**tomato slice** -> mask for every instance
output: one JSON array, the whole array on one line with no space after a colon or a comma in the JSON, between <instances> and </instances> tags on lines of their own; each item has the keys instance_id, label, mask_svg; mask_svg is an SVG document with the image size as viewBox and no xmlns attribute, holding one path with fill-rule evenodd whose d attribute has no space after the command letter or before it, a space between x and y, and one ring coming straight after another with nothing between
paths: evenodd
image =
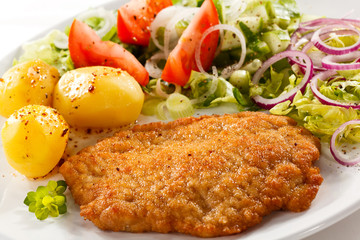
<instances>
[{"instance_id":1,"label":"tomato slice","mask_svg":"<svg viewBox=\"0 0 360 240\"><path fill-rule=\"evenodd\" d=\"M202 38L202 34L210 27L219 24L218 14L215 6L212 0L205 0L202 5L198 13L194 17L189 25L183 33L176 46L171 52L167 60L161 77L165 81L183 86L187 83L192 70L198 70L195 59L195 52L196 46ZM215 55L219 37L219 32L215 31L207 36L204 40L201 47L201 54L200 59L203 67L206 71L210 68Z\"/></svg>"},{"instance_id":2,"label":"tomato slice","mask_svg":"<svg viewBox=\"0 0 360 240\"><path fill-rule=\"evenodd\" d=\"M75 19L72 24L69 36L69 49L72 60L76 68L91 66L107 66L121 69L126 71L138 81L144 87L149 81L149 75L143 65L139 62L135 56L120 45L110 41L102 41L95 31L86 24L80 21Z\"/></svg>"},{"instance_id":3,"label":"tomato slice","mask_svg":"<svg viewBox=\"0 0 360 240\"><path fill-rule=\"evenodd\" d=\"M172 0L132 0L118 9L118 23L117 21L119 39L124 43L133 44L144 46L148 46L150 38L150 31L149 29L150 25L156 16L162 9L172 5Z\"/></svg>"}]
</instances>

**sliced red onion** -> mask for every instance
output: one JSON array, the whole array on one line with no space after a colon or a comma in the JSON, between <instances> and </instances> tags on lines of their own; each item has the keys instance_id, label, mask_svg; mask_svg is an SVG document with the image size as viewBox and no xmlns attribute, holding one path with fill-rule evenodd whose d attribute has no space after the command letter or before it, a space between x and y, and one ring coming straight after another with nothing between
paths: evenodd
<instances>
[{"instance_id":1,"label":"sliced red onion","mask_svg":"<svg viewBox=\"0 0 360 240\"><path fill-rule=\"evenodd\" d=\"M301 82L294 88L288 92L281 95L275 98L271 99L266 99L259 95L254 96L253 99L259 107L266 109L270 109L276 105L282 102L293 99L295 95L299 90L302 92L305 90L306 86L310 79L313 75L313 65L312 61L305 53L298 51L289 50L277 54L267 60L263 64L259 69L254 75L252 79L252 84L257 85L265 71L272 65L282 59L287 57L290 58L298 58L304 62L305 68L305 73L303 78Z\"/></svg>"},{"instance_id":2,"label":"sliced red onion","mask_svg":"<svg viewBox=\"0 0 360 240\"><path fill-rule=\"evenodd\" d=\"M321 63L321 59L318 58L322 57L327 54L318 51L322 53L321 56L315 54L315 58L314 58L308 54L308 52L313 46L314 48L314 44L310 41L314 33L315 32L311 32L306 34L300 38L301 34L299 33L295 34L295 33L292 35L289 47L289 50L293 50L300 51L307 53L312 60L314 65L314 70L317 71L323 71L327 69L322 68ZM298 61L294 58L289 58L291 64L297 63L300 67L305 68L304 64ZM330 35L327 33L323 33L320 37L322 40L328 37Z\"/></svg>"},{"instance_id":3,"label":"sliced red onion","mask_svg":"<svg viewBox=\"0 0 360 240\"><path fill-rule=\"evenodd\" d=\"M316 30L318 30L321 28L332 25L345 25L346 27L350 26L351 27L360 27L360 22L359 20L349 19L340 19L324 18L320 18L314 20L300 23L299 28L293 33L291 37L289 50L300 50L296 47L298 42L298 41L303 38L310 40ZM338 30L339 34L342 34L339 32L343 31L347 31L345 30ZM327 31L331 33L331 30Z\"/></svg>"},{"instance_id":4,"label":"sliced red onion","mask_svg":"<svg viewBox=\"0 0 360 240\"><path fill-rule=\"evenodd\" d=\"M336 140L339 134L340 134L344 131L347 126L352 125L358 125L360 124L360 120L358 119L356 120L352 120L345 123L340 126L334 133L331 138L330 145L330 151L336 161L345 166L353 166L359 163L360 161L360 156L354 158L349 161L350 159L344 157L342 153L336 147Z\"/></svg>"},{"instance_id":5,"label":"sliced red onion","mask_svg":"<svg viewBox=\"0 0 360 240\"><path fill-rule=\"evenodd\" d=\"M297 43L294 45L294 49L292 50L300 50L300 47L302 46L306 47L304 46L309 45L310 42L311 44L310 39L308 39L305 35L303 38L299 39ZM311 35L312 37L312 34Z\"/></svg>"},{"instance_id":6,"label":"sliced red onion","mask_svg":"<svg viewBox=\"0 0 360 240\"><path fill-rule=\"evenodd\" d=\"M314 32L310 32L301 37L301 35L298 31L291 36L290 46L289 44L289 50L296 50L301 51L308 54L308 56L312 59L314 66L314 71L325 71L328 69L322 65L322 59L328 54L322 51L315 51L309 52L314 46L313 42L310 41L314 34ZM336 34L337 37L342 36L348 36L356 34L352 27L349 29L335 30L331 29L320 34L319 37L322 41L327 40L333 38L332 34ZM306 67L303 64L295 59L290 59L290 63L294 63L298 64L302 68Z\"/></svg>"},{"instance_id":7,"label":"sliced red onion","mask_svg":"<svg viewBox=\"0 0 360 240\"><path fill-rule=\"evenodd\" d=\"M349 19L345 17L346 18L341 18L341 21L343 21L357 27L360 27L360 20L358 19Z\"/></svg>"},{"instance_id":8,"label":"sliced red onion","mask_svg":"<svg viewBox=\"0 0 360 240\"><path fill-rule=\"evenodd\" d=\"M326 54L321 51L316 51L309 53L307 52L314 46L312 42L307 42L303 47L301 51L302 52L306 53L311 59L313 62L313 67L315 71L325 71L326 69L322 67L321 62L322 59ZM300 66L303 70L305 70L305 64L299 61L295 58L289 58L289 62L292 64L296 64L295 63ZM302 71L304 72L306 71Z\"/></svg>"},{"instance_id":9,"label":"sliced red onion","mask_svg":"<svg viewBox=\"0 0 360 240\"><path fill-rule=\"evenodd\" d=\"M288 46L292 46L288 49L291 50L300 50L300 47L304 45L305 44L309 43L314 33L313 31L309 32L302 36L302 35L297 29L292 35L290 39L290 45Z\"/></svg>"},{"instance_id":10,"label":"sliced red onion","mask_svg":"<svg viewBox=\"0 0 360 240\"><path fill-rule=\"evenodd\" d=\"M310 80L310 86L313 93L318 99L321 103L328 105L334 106L347 108L347 109L351 108L356 109L360 109L360 104L347 104L339 102L340 101L333 100L327 97L320 93L318 85L318 80L325 81L329 78L337 74L338 73L334 70L330 70L323 72L316 75Z\"/></svg>"},{"instance_id":11,"label":"sliced red onion","mask_svg":"<svg viewBox=\"0 0 360 240\"><path fill-rule=\"evenodd\" d=\"M314 45L316 47L320 50L328 54L340 55L348 53L354 51L358 50L360 47L360 32L354 27L348 24L344 24L340 25L332 25L323 27L315 31L311 39L311 41ZM323 41L320 36L323 32L328 32L332 31L336 32L337 30L338 29L349 29L354 32L359 36L358 41L354 44L350 46L341 48L336 47L332 47L323 42Z\"/></svg>"},{"instance_id":12,"label":"sliced red onion","mask_svg":"<svg viewBox=\"0 0 360 240\"><path fill-rule=\"evenodd\" d=\"M350 53L342 55L329 55L327 56L322 59L322 65L324 68L338 70L351 70L360 69L360 62L358 62L358 61L360 57L360 51L355 51Z\"/></svg>"},{"instance_id":13,"label":"sliced red onion","mask_svg":"<svg viewBox=\"0 0 360 240\"><path fill-rule=\"evenodd\" d=\"M356 34L357 32L352 29L348 30L349 29L339 30L334 30L330 29L332 30L326 31L324 32L319 35L320 40L322 41L326 40L330 40L334 38L334 37L349 36ZM303 36L295 45L296 49L293 50L299 50L299 47L303 45L304 45L302 49L303 52L306 52L311 49L314 45L311 41L310 43L310 41L315 33L314 31ZM331 35L334 34L335 34L335 36ZM303 44L301 43L305 43L305 45Z\"/></svg>"},{"instance_id":14,"label":"sliced red onion","mask_svg":"<svg viewBox=\"0 0 360 240\"><path fill-rule=\"evenodd\" d=\"M355 10L353 9L349 10L346 14L343 15L342 19L345 19L349 17L353 14L354 14Z\"/></svg>"},{"instance_id":15,"label":"sliced red onion","mask_svg":"<svg viewBox=\"0 0 360 240\"><path fill-rule=\"evenodd\" d=\"M301 33L307 32L313 30L313 31L321 27L330 25L339 24L350 24L356 26L360 26L360 20L348 19L342 18L344 19L325 18L319 18L317 19L300 23L298 30Z\"/></svg>"},{"instance_id":16,"label":"sliced red onion","mask_svg":"<svg viewBox=\"0 0 360 240\"><path fill-rule=\"evenodd\" d=\"M288 48L288 50L299 51L301 51L301 46L305 45L305 46L310 43L311 43L310 40L313 34L313 32L307 33L306 35L302 36L301 32L299 27L292 35L290 38L290 42ZM305 67L303 63L294 58L289 57L289 63L292 64L297 64L305 73ZM315 65L313 70L318 70L316 69L315 69Z\"/></svg>"},{"instance_id":17,"label":"sliced red onion","mask_svg":"<svg viewBox=\"0 0 360 240\"><path fill-rule=\"evenodd\" d=\"M300 31L299 33L299 29L297 29L290 37L290 42L288 48L288 50L297 50L297 49L296 45L300 38L302 37Z\"/></svg>"},{"instance_id":18,"label":"sliced red onion","mask_svg":"<svg viewBox=\"0 0 360 240\"><path fill-rule=\"evenodd\" d=\"M323 71L327 70L322 66L322 60L326 55L327 54L321 51L313 51L309 52L310 49L314 46L312 42L310 42L304 46L302 50L302 52L306 53L312 60L314 65L314 70L317 71Z\"/></svg>"},{"instance_id":19,"label":"sliced red onion","mask_svg":"<svg viewBox=\"0 0 360 240\"><path fill-rule=\"evenodd\" d=\"M204 32L200 41L196 47L195 54L195 59L197 67L198 68L200 72L204 73L206 72L203 67L202 65L200 56L201 52L201 47L202 43L207 36L214 31L225 30L233 32L239 39L241 44L241 48L242 50L240 58L238 62L224 69L221 74L221 77L228 78L235 71L241 68L245 60L246 54L246 41L244 36L242 32L237 28L233 26L225 24L219 24L213 26L209 28Z\"/></svg>"}]
</instances>

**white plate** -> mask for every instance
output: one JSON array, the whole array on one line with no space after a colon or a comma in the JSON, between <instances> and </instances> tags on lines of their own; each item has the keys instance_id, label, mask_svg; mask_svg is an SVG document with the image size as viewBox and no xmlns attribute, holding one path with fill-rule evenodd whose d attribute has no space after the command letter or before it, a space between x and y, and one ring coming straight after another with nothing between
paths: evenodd
<instances>
[{"instance_id":1,"label":"white plate","mask_svg":"<svg viewBox=\"0 0 360 240\"><path fill-rule=\"evenodd\" d=\"M1 145L0 148L0 239L116 239L120 238L133 239L195 239L189 236L178 234L158 234L154 233L138 234L105 232L98 229L89 221L84 221L79 215L79 207L73 203L70 193L67 191L68 201L68 214L54 219L50 218L44 221L39 221L35 219L34 215L29 213L26 206L22 203L28 191L35 190L37 186L46 184L48 180L44 181L30 181L14 171L6 162ZM223 239L300 239L315 233L335 223L360 208L360 192L357 188L360 184L359 168L348 168L340 166L333 161L326 146L320 160L317 164L321 170L324 180L319 192L310 209L301 213L277 212L265 217L261 224L241 234L220 238ZM335 1L330 4L328 0L298 0L298 4L305 13L335 17L342 17L356 9L360 9L360 2L353 0ZM12 59L20 53L20 47L11 52L0 60L0 76L11 66ZM115 1L104 5L108 9L115 9L121 5L121 1ZM70 18L68 20L53 27L61 29L72 22ZM52 179L58 179L62 177L57 175ZM36 37L43 36L48 30ZM5 119L1 119L1 125ZM84 10L88 7L84 6Z\"/></svg>"}]
</instances>

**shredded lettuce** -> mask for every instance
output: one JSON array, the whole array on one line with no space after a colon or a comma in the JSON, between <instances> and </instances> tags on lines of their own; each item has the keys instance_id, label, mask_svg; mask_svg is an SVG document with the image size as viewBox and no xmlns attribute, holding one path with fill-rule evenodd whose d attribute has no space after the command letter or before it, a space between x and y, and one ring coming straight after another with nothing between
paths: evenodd
<instances>
[{"instance_id":1,"label":"shredded lettuce","mask_svg":"<svg viewBox=\"0 0 360 240\"><path fill-rule=\"evenodd\" d=\"M358 41L358 36L356 35L346 35L344 36L333 33L331 33L329 38L325 41L326 44L331 46L334 47L342 48L350 46L354 44Z\"/></svg>"},{"instance_id":2,"label":"shredded lettuce","mask_svg":"<svg viewBox=\"0 0 360 240\"><path fill-rule=\"evenodd\" d=\"M299 91L294 98L292 102L288 101L279 104L274 107L269 112L276 115L286 115L295 119L306 128L319 137L325 141L329 141L332 135L339 126L348 121L360 118L360 111L355 110L351 108L350 109L334 106L321 104L313 95L309 86L308 85L304 95Z\"/></svg>"},{"instance_id":3,"label":"shredded lettuce","mask_svg":"<svg viewBox=\"0 0 360 240\"><path fill-rule=\"evenodd\" d=\"M191 7L196 7L200 5L204 1L194 0L172 0L173 5L179 5Z\"/></svg>"},{"instance_id":4,"label":"shredded lettuce","mask_svg":"<svg viewBox=\"0 0 360 240\"><path fill-rule=\"evenodd\" d=\"M195 108L208 108L218 106L222 104L235 104L239 110L254 110L258 109L255 104L251 99L251 96L259 94L268 98L274 98L294 88L302 79L301 74L296 74L286 60L277 63L268 71L260 84L256 86L251 85L251 75L260 67L261 63L282 49L287 47L290 40L291 33L297 28L301 16L294 0L238 0L234 1L228 0L215 0L214 3L218 11L220 22L231 25L242 31L246 39L247 45L247 49L241 49L241 44L231 31L225 31L223 40L221 46L221 50L212 63L220 72L223 67L226 67L238 61L243 51L247 52L244 68L239 72L234 72L234 75L228 79L213 76L193 71L186 86L183 87L181 93L187 96L191 101ZM173 0L173 4L195 7L200 7L203 1L201 0ZM156 81L150 80L149 84L143 89L152 97L159 97L154 90ZM188 22L181 20L175 26L178 36L187 28ZM146 51L145 56L150 56L159 50L150 41L150 45ZM164 30L162 26L156 30L157 39L161 45L164 37ZM250 67L255 69L249 70Z\"/></svg>"},{"instance_id":5,"label":"shredded lettuce","mask_svg":"<svg viewBox=\"0 0 360 240\"><path fill-rule=\"evenodd\" d=\"M24 53L20 57L18 60L14 59L14 65L19 63L36 59L40 59L52 66L56 67L61 75L67 71L74 69L73 63L71 59L70 54L68 49L60 49L55 46L54 41L58 35L63 33L58 30L53 30L47 35L43 38L23 45L23 49Z\"/></svg>"},{"instance_id":6,"label":"shredded lettuce","mask_svg":"<svg viewBox=\"0 0 360 240\"><path fill-rule=\"evenodd\" d=\"M347 143L353 144L360 143L360 125L348 125L341 134L338 139L338 144Z\"/></svg>"},{"instance_id":7,"label":"shredded lettuce","mask_svg":"<svg viewBox=\"0 0 360 240\"><path fill-rule=\"evenodd\" d=\"M98 30L104 27L105 23L105 19L100 17L99 17L94 16L90 17L84 20L84 24L85 23L93 29L96 30Z\"/></svg>"},{"instance_id":8,"label":"shredded lettuce","mask_svg":"<svg viewBox=\"0 0 360 240\"><path fill-rule=\"evenodd\" d=\"M347 79L358 81L360 82L360 69L358 70L345 70L337 71L339 75Z\"/></svg>"},{"instance_id":9,"label":"shredded lettuce","mask_svg":"<svg viewBox=\"0 0 360 240\"><path fill-rule=\"evenodd\" d=\"M261 95L262 97L270 99L275 98L291 90L297 86L302 80L302 76L297 76L290 67L287 62L278 61L279 62L270 67L270 69L265 72L263 77L258 85L251 85L250 96ZM278 71L279 68L282 71Z\"/></svg>"},{"instance_id":10,"label":"shredded lettuce","mask_svg":"<svg viewBox=\"0 0 360 240\"><path fill-rule=\"evenodd\" d=\"M61 75L68 71L74 69L74 65L72 61L68 47L67 39L63 40L60 48L56 41L69 35L70 26L67 26L63 31L57 30L53 30L43 38L37 40L23 45L23 54L18 59L14 59L13 64L15 65L19 63L36 59L40 59L52 66L56 67ZM116 12L106 10L102 8L90 9L77 17L90 26L92 29L96 31L103 41L111 41L121 45L126 49L132 53L142 61L143 50L139 46L123 43L119 40L117 32L116 19Z\"/></svg>"},{"instance_id":11,"label":"shredded lettuce","mask_svg":"<svg viewBox=\"0 0 360 240\"><path fill-rule=\"evenodd\" d=\"M338 71L339 75L327 81L319 81L319 91L325 96L333 100L350 103L360 103L360 70L344 70L342 71Z\"/></svg>"},{"instance_id":12,"label":"shredded lettuce","mask_svg":"<svg viewBox=\"0 0 360 240\"><path fill-rule=\"evenodd\" d=\"M346 80L339 80L335 79L330 81L326 83L326 82L321 81L320 86L320 92L325 96L331 99L339 101L344 101L350 103L359 103L360 101L360 82L358 81Z\"/></svg>"},{"instance_id":13,"label":"shredded lettuce","mask_svg":"<svg viewBox=\"0 0 360 240\"><path fill-rule=\"evenodd\" d=\"M239 110L249 109L253 109L254 105L246 91L241 92L239 88L236 87L224 78L220 77L216 78L212 77L208 74L204 74L196 71L192 71L189 81L185 87L186 94L193 100L195 108L205 108L214 107L224 103L229 103L236 104Z\"/></svg>"},{"instance_id":14,"label":"shredded lettuce","mask_svg":"<svg viewBox=\"0 0 360 240\"><path fill-rule=\"evenodd\" d=\"M279 25L282 29L290 28L292 32L295 29L294 25L297 25L298 22L300 17L300 14L297 8L296 1L292 0L277 0L279 1L267 2L267 8L270 14L273 18L275 23Z\"/></svg>"}]
</instances>

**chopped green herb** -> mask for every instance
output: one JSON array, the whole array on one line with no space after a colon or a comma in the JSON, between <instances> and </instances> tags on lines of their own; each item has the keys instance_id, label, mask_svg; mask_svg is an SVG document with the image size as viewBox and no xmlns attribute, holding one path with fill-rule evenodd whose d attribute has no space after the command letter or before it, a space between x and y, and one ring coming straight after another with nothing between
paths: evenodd
<instances>
[{"instance_id":1,"label":"chopped green herb","mask_svg":"<svg viewBox=\"0 0 360 240\"><path fill-rule=\"evenodd\" d=\"M36 218L40 220L45 220L49 216L56 217L67 212L66 200L66 196L63 194L66 190L67 186L66 182L62 180L56 181L50 180L46 186L39 186L36 191L37 192L31 191L29 192L24 200L24 204L28 206L29 212L35 213Z\"/></svg>"}]
</instances>

